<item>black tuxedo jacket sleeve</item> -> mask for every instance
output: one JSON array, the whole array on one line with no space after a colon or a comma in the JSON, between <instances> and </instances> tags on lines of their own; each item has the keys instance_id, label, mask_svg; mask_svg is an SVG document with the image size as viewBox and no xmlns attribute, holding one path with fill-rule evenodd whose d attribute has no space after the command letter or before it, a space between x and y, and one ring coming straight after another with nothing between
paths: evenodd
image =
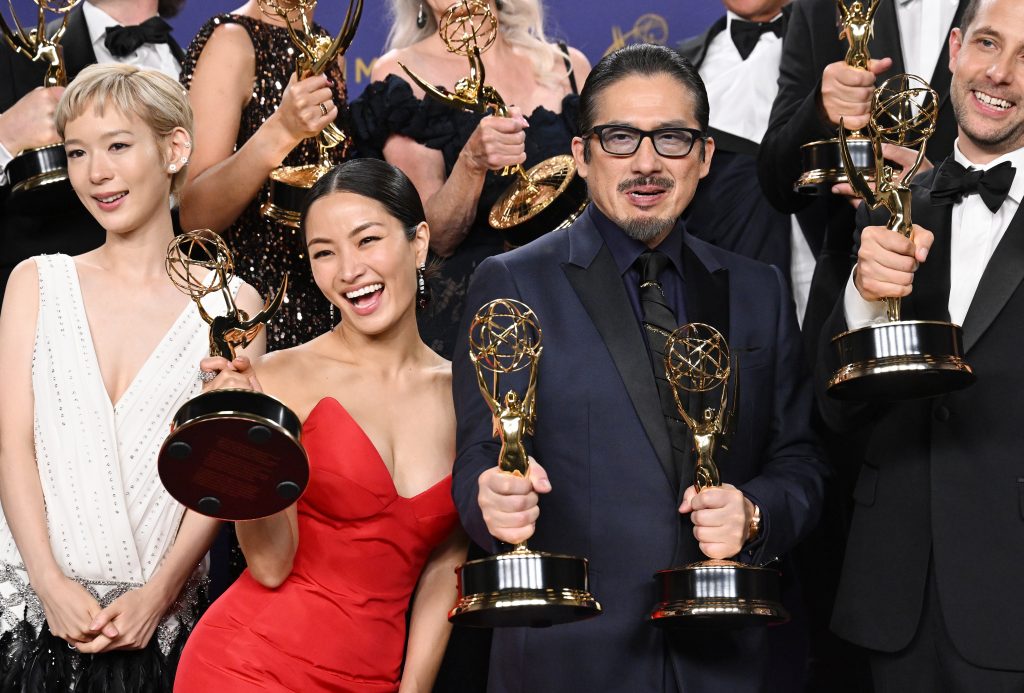
<instances>
[{"instance_id":1,"label":"black tuxedo jacket sleeve","mask_svg":"<svg viewBox=\"0 0 1024 693\"><path fill-rule=\"evenodd\" d=\"M37 254L62 252L70 254L78 254L99 246L105 236L103 230L87 212L67 185L59 183L46 187L62 188L47 199L28 203L11 198L9 185L0 187L0 299L3 294L10 273L19 262ZM45 70L42 65L13 52L6 44L0 42L0 112L7 110L32 90L42 86Z\"/></svg>"},{"instance_id":2,"label":"black tuxedo jacket sleeve","mask_svg":"<svg viewBox=\"0 0 1024 693\"><path fill-rule=\"evenodd\" d=\"M721 635L718 659L671 645L645 620L655 598L653 575L655 570L700 559L689 519L679 515L680 479L692 481L693 466L676 469L644 340L617 269L587 211L568 231L550 234L515 251L487 259L476 271L469 289L467 319L485 302L500 297L519 299L531 307L540 321L544 348L538 374L535 435L529 440L529 451L547 471L553 488L540 499L540 515L530 547L590 558L592 590L607 610L601 616L583 623L543 630L501 629L495 633L489 691L561 691L574 690L663 691L667 647L674 675L690 692L730 690L758 691L754 660L740 661L761 635ZM811 528L820 511L823 469L808 426L810 394L786 286L776 270L686 236L687 319L705 319L725 330L732 351L739 356L740 396L738 429L728 451L717 456L724 482L733 483L757 503L768 520L765 538L740 556L743 560L759 562L783 555ZM492 545L477 500L479 474L497 463L499 443L492 435L492 417L481 397L464 337L456 347L453 365L453 388L458 425L453 495L465 528L480 545ZM525 388L525 371L501 380L501 390Z\"/></svg>"},{"instance_id":3,"label":"black tuxedo jacket sleeve","mask_svg":"<svg viewBox=\"0 0 1024 693\"><path fill-rule=\"evenodd\" d=\"M834 0L801 0L794 4L785 39L779 79L779 92L773 105L770 124L759 154L759 175L766 194L773 205L781 211L794 212L810 203L809 197L795 194L792 187L801 172L800 146L806 143L835 136L836 128L830 125L821 113L819 105L822 72L827 65L844 59L848 44L841 38L838 11ZM938 127L928 146L929 159L939 162L951 152L956 133L956 125L948 95L950 80L948 42L940 56L932 75L922 75L940 95L941 102ZM877 83L905 71L894 0L881 0L874 19L874 36L870 43L870 55L875 58L892 57L893 66L880 77ZM961 0L952 25L957 26L968 0Z\"/></svg>"},{"instance_id":4,"label":"black tuxedo jacket sleeve","mask_svg":"<svg viewBox=\"0 0 1024 693\"><path fill-rule=\"evenodd\" d=\"M1017 408L1024 385L1024 371L1018 363L1024 332L1024 206L1014 218L986 268L963 325L965 354L978 380L965 390L930 399L876 407L844 406L824 396L824 381L839 364L827 338L846 329L841 298L822 337L817 380L827 422L836 429L864 426L867 452L854 492L855 507L839 592L833 614L833 630L848 640L876 650L894 652L906 646L917 631L930 559L933 563L942 611L950 637L961 655L977 666L1024 671L1024 603L1019 599L1024 562L1024 431ZM948 319L951 207L930 204L931 170L914 183L913 220L937 235L928 259L915 273L913 293L904 300L904 319ZM885 223L876 216L870 223Z\"/></svg>"}]
</instances>

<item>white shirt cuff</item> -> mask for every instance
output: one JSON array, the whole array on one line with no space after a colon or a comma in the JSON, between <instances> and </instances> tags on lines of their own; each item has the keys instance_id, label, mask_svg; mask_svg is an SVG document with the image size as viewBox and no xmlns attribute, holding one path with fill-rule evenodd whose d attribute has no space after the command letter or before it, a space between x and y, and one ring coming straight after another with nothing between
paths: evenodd
<instances>
[{"instance_id":1,"label":"white shirt cuff","mask_svg":"<svg viewBox=\"0 0 1024 693\"><path fill-rule=\"evenodd\" d=\"M8 164L14 157L1 142L0 144L0 186L6 185L8 181L6 173L6 167Z\"/></svg>"},{"instance_id":2,"label":"white shirt cuff","mask_svg":"<svg viewBox=\"0 0 1024 693\"><path fill-rule=\"evenodd\" d=\"M854 283L855 266L851 272L847 282L844 294L844 311L848 330L853 330L861 328L871 324L881 323L887 321L886 303L882 301L867 301L861 296Z\"/></svg>"}]
</instances>

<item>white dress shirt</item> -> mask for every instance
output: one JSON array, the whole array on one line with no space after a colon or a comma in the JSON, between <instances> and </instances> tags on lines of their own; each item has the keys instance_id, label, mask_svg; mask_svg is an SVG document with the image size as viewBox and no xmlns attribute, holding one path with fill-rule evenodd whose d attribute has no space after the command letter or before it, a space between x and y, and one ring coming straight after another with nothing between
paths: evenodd
<instances>
[{"instance_id":1,"label":"white dress shirt","mask_svg":"<svg viewBox=\"0 0 1024 693\"><path fill-rule=\"evenodd\" d=\"M995 213L991 212L978 194L966 196L961 202L952 206L951 226L949 315L952 323L962 325L987 265L1015 214L1024 196L1024 148L1006 154L985 165L975 165L961 153L957 139L953 154L956 161L965 167L987 170L1008 160L1017 171L1006 199ZM874 323L883 323L887 320L884 300L869 302L862 298L854 285L852 272L844 294L844 307L848 328L855 329Z\"/></svg>"},{"instance_id":2,"label":"white dress shirt","mask_svg":"<svg viewBox=\"0 0 1024 693\"><path fill-rule=\"evenodd\" d=\"M778 90L778 79L782 50L782 39L771 32L762 33L752 52L744 62L731 39L732 21L744 21L732 12L727 12L727 26L710 43L699 72L705 84L712 107L710 115L710 127L742 137L753 142L760 143L766 131L772 105Z\"/></svg>"},{"instance_id":3,"label":"white dress shirt","mask_svg":"<svg viewBox=\"0 0 1024 693\"><path fill-rule=\"evenodd\" d=\"M167 44L144 44L132 53L121 58L114 57L106 47L104 42L107 28L120 24L102 10L87 1L82 4L84 17L89 31L89 35L98 63L120 62L145 68L158 70L177 80L180 74L181 67Z\"/></svg>"},{"instance_id":4,"label":"white dress shirt","mask_svg":"<svg viewBox=\"0 0 1024 693\"><path fill-rule=\"evenodd\" d=\"M746 61L742 59L731 38L732 21L743 20L729 10L726 27L710 43L699 72L706 86L711 107L710 126L718 130L739 136L759 144L767 129L772 105L777 94L779 70L782 51L782 39L771 32L763 33ZM816 261L795 215L791 219L791 251L790 276L798 321L802 324Z\"/></svg>"},{"instance_id":5,"label":"white dress shirt","mask_svg":"<svg viewBox=\"0 0 1024 693\"><path fill-rule=\"evenodd\" d=\"M921 77L926 81L930 81L935 73L940 53L948 39L954 17L959 4L958 0L896 0L896 8L905 72Z\"/></svg>"},{"instance_id":6,"label":"white dress shirt","mask_svg":"<svg viewBox=\"0 0 1024 693\"><path fill-rule=\"evenodd\" d=\"M158 70L177 80L180 73L180 65L167 44L145 44L131 54L122 58L116 58L107 49L104 42L107 27L117 26L118 22L86 0L81 6L88 30L91 43L98 63L120 62ZM0 141L0 186L7 184L6 167L16 154L11 152Z\"/></svg>"}]
</instances>

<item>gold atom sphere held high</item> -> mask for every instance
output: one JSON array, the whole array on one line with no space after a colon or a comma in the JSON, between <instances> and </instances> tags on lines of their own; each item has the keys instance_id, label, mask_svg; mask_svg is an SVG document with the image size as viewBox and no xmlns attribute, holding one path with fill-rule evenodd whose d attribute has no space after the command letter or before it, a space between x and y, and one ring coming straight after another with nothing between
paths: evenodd
<instances>
[{"instance_id":1,"label":"gold atom sphere held high","mask_svg":"<svg viewBox=\"0 0 1024 693\"><path fill-rule=\"evenodd\" d=\"M503 298L490 301L479 309L471 322L469 334L469 348L476 362L494 373L511 373L530 366L538 357L541 349L542 334L536 316L528 306L516 300Z\"/></svg>"},{"instance_id":2,"label":"gold atom sphere held high","mask_svg":"<svg viewBox=\"0 0 1024 693\"><path fill-rule=\"evenodd\" d=\"M913 147L925 141L934 133L938 116L938 95L924 80L913 75L901 74L887 80L874 91L870 108L870 127L883 142L905 147Z\"/></svg>"},{"instance_id":3,"label":"gold atom sphere held high","mask_svg":"<svg viewBox=\"0 0 1024 693\"><path fill-rule=\"evenodd\" d=\"M223 237L208 229L199 229L176 236L168 248L165 263L166 270L172 282L179 290L188 295L195 301L207 295L225 289L234 271L233 259ZM196 273L197 268L213 273L209 280L204 281L205 272Z\"/></svg>"},{"instance_id":4,"label":"gold atom sphere held high","mask_svg":"<svg viewBox=\"0 0 1024 693\"><path fill-rule=\"evenodd\" d=\"M671 384L685 391L698 393L707 392L727 383L731 372L729 348L722 334L712 326L702 323L689 323L674 331L667 340L665 348L666 360L666 376Z\"/></svg>"},{"instance_id":5,"label":"gold atom sphere held high","mask_svg":"<svg viewBox=\"0 0 1024 693\"><path fill-rule=\"evenodd\" d=\"M487 4L474 0L460 0L447 9L440 22L439 33L449 52L465 57L469 56L474 48L479 48L480 52L486 51L496 40L497 32L497 21Z\"/></svg>"}]
</instances>

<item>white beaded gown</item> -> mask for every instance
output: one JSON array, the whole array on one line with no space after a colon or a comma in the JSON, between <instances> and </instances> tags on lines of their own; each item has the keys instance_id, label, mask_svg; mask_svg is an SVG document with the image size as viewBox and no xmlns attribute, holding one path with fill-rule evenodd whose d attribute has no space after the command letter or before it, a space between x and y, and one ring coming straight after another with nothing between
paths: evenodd
<instances>
[{"instance_id":1,"label":"white beaded gown","mask_svg":"<svg viewBox=\"0 0 1024 693\"><path fill-rule=\"evenodd\" d=\"M199 361L209 354L209 330L190 301L117 403L111 402L102 380L73 259L66 255L36 256L39 280L39 305L32 364L35 454L44 498L51 551L65 575L82 585L104 606L150 579L174 541L185 510L164 489L157 473L157 454L179 406L202 391L197 375ZM42 605L32 588L6 519L0 514L0 690L170 690L178 654L196 619L205 566L199 565L177 601L161 621L148 649L83 657L47 632ZM204 306L211 315L223 314L226 306L218 293L204 299ZM236 293L241 280L233 279L229 291Z\"/></svg>"}]
</instances>

